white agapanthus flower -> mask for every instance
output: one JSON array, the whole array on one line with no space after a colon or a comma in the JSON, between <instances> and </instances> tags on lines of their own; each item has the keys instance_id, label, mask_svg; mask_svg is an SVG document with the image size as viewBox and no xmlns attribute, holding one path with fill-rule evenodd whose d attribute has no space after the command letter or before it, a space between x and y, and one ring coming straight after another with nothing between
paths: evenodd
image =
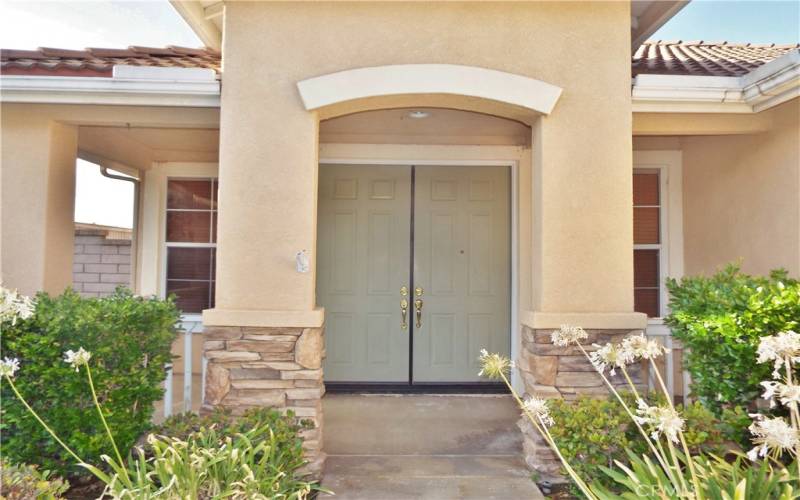
<instances>
[{"instance_id":1,"label":"white agapanthus flower","mask_svg":"<svg viewBox=\"0 0 800 500\"><path fill-rule=\"evenodd\" d=\"M648 425L652 428L651 436L655 441L663 434L669 440L674 443L679 443L679 433L684 429L684 420L677 411L670 407L649 406L644 400L639 399L635 419L640 425Z\"/></svg>"},{"instance_id":2,"label":"white agapanthus flower","mask_svg":"<svg viewBox=\"0 0 800 500\"><path fill-rule=\"evenodd\" d=\"M533 396L524 401L523 405L523 409L538 419L542 425L550 427L555 423L550 414L550 409L547 400Z\"/></svg>"},{"instance_id":3,"label":"white agapanthus flower","mask_svg":"<svg viewBox=\"0 0 800 500\"><path fill-rule=\"evenodd\" d=\"M655 339L648 339L643 333L636 335L631 335L625 338L622 343L622 350L626 351L626 355L633 358L633 360L639 359L652 360L670 351Z\"/></svg>"},{"instance_id":4,"label":"white agapanthus flower","mask_svg":"<svg viewBox=\"0 0 800 500\"><path fill-rule=\"evenodd\" d=\"M757 446L747 453L748 457L753 461L771 455L776 458L780 456L784 451L794 451L800 443L800 439L796 430L782 418L778 417L771 418L758 414L752 414L754 421L748 429L754 437L752 441Z\"/></svg>"},{"instance_id":5,"label":"white agapanthus flower","mask_svg":"<svg viewBox=\"0 0 800 500\"><path fill-rule=\"evenodd\" d=\"M91 353L87 351L81 347L76 351L69 350L65 352L64 357L65 357L64 361L70 364L74 367L76 372L79 371L79 366L87 364L91 357Z\"/></svg>"},{"instance_id":6,"label":"white agapanthus flower","mask_svg":"<svg viewBox=\"0 0 800 500\"><path fill-rule=\"evenodd\" d=\"M11 359L7 357L0 362L0 377L6 377L12 378L15 376L15 372L19 370L19 361L15 358Z\"/></svg>"},{"instance_id":7,"label":"white agapanthus flower","mask_svg":"<svg viewBox=\"0 0 800 500\"><path fill-rule=\"evenodd\" d=\"M779 399L782 404L787 406L793 403L800 404L800 385L786 384L774 381L766 381L760 383L764 388L763 399L770 401L770 407L776 407L775 399Z\"/></svg>"},{"instance_id":8,"label":"white agapanthus flower","mask_svg":"<svg viewBox=\"0 0 800 500\"><path fill-rule=\"evenodd\" d=\"M757 351L758 356L757 363L764 363L770 361L774 361L774 366L773 377L780 377L780 369L787 361L791 363L796 363L800 362L800 334L793 331L781 332L774 336L770 336L761 338Z\"/></svg>"},{"instance_id":9,"label":"white agapanthus flower","mask_svg":"<svg viewBox=\"0 0 800 500\"><path fill-rule=\"evenodd\" d=\"M610 375L614 376L616 373L616 368L621 368L633 362L634 358L631 352L622 348L616 344L608 343L603 346L596 344L592 345L598 349L589 354L590 361L595 368L601 373L610 367Z\"/></svg>"},{"instance_id":10,"label":"white agapanthus flower","mask_svg":"<svg viewBox=\"0 0 800 500\"><path fill-rule=\"evenodd\" d=\"M485 349L481 349L479 358L478 359L481 366L481 369L477 376L484 376L495 379L501 378L501 375L508 374L515 366L514 362L505 357L495 353L490 353Z\"/></svg>"},{"instance_id":11,"label":"white agapanthus flower","mask_svg":"<svg viewBox=\"0 0 800 500\"><path fill-rule=\"evenodd\" d=\"M10 321L13 326L20 319L28 319L35 313L35 301L30 297L19 294L16 290L11 290L0 286L0 323Z\"/></svg>"},{"instance_id":12,"label":"white agapanthus flower","mask_svg":"<svg viewBox=\"0 0 800 500\"><path fill-rule=\"evenodd\" d=\"M561 325L560 329L552 332L551 337L551 341L557 346L565 347L571 344L576 344L583 340L587 339L588 335L583 328L575 326L565 325Z\"/></svg>"}]
</instances>

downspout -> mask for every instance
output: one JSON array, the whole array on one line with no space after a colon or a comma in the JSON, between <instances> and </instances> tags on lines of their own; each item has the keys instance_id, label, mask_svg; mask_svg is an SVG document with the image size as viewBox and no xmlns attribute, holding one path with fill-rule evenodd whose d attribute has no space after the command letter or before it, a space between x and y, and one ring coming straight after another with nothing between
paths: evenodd
<instances>
[{"instance_id":1,"label":"downspout","mask_svg":"<svg viewBox=\"0 0 800 500\"><path fill-rule=\"evenodd\" d=\"M101 175L107 178L129 182L133 183L134 191L134 205L131 250L131 267L130 280L131 284L130 289L135 293L138 286L137 282L138 270L139 211L140 180L136 178L109 173L108 167L100 165L100 171Z\"/></svg>"}]
</instances>

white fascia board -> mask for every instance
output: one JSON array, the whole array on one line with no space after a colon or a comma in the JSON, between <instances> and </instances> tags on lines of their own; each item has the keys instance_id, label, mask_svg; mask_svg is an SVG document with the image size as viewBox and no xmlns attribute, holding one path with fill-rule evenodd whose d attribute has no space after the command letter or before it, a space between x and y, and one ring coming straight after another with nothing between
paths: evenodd
<instances>
[{"instance_id":1,"label":"white fascia board","mask_svg":"<svg viewBox=\"0 0 800 500\"><path fill-rule=\"evenodd\" d=\"M755 112L771 108L800 95L800 49L789 53L762 66L742 77L744 99L753 106Z\"/></svg>"},{"instance_id":2,"label":"white fascia board","mask_svg":"<svg viewBox=\"0 0 800 500\"><path fill-rule=\"evenodd\" d=\"M220 107L220 85L213 70L200 68L166 68L115 66L111 78L97 77L74 77L11 75L0 76L0 102L19 103L91 104L197 107Z\"/></svg>"},{"instance_id":3,"label":"white fascia board","mask_svg":"<svg viewBox=\"0 0 800 500\"><path fill-rule=\"evenodd\" d=\"M753 113L768 109L800 95L800 50L789 53L764 65L745 75L738 77L694 76L686 75L638 75L633 79L632 96L634 112L678 112Z\"/></svg>"}]
</instances>

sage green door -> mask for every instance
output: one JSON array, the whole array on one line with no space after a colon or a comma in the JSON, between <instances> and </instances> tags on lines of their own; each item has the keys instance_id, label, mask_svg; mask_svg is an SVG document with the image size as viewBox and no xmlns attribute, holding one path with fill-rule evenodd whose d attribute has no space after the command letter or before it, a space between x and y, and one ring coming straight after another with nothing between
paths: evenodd
<instances>
[{"instance_id":1,"label":"sage green door","mask_svg":"<svg viewBox=\"0 0 800 500\"><path fill-rule=\"evenodd\" d=\"M477 358L481 349L510 354L510 178L509 167L320 165L318 213L317 302L325 308L326 326L325 382L409 383L479 383Z\"/></svg>"},{"instance_id":2,"label":"sage green door","mask_svg":"<svg viewBox=\"0 0 800 500\"><path fill-rule=\"evenodd\" d=\"M411 166L320 165L319 174L317 281L317 302L325 308L326 351L325 370L326 382L407 382L409 378L409 330L401 326L399 289L409 284L410 245Z\"/></svg>"},{"instance_id":3,"label":"sage green door","mask_svg":"<svg viewBox=\"0 0 800 500\"><path fill-rule=\"evenodd\" d=\"M480 349L510 355L510 174L509 167L419 166L415 168L414 251L414 288L421 288L422 312L419 323L415 322L413 342L413 377L415 382L478 382L478 359Z\"/></svg>"}]
</instances>

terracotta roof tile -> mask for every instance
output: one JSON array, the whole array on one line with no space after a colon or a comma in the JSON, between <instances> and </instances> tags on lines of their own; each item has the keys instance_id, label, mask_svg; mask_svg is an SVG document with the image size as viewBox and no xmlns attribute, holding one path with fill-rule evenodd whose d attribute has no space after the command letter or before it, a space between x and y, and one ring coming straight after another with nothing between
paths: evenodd
<instances>
[{"instance_id":1,"label":"terracotta roof tile","mask_svg":"<svg viewBox=\"0 0 800 500\"><path fill-rule=\"evenodd\" d=\"M766 44L730 43L726 41L708 42L702 40L684 42L679 40L675 41L647 41L635 52L632 62L632 76L640 74L662 74L708 76L740 76L748 73L760 66L790 52L800 50L800 44Z\"/></svg>"},{"instance_id":2,"label":"terracotta roof tile","mask_svg":"<svg viewBox=\"0 0 800 500\"><path fill-rule=\"evenodd\" d=\"M111 77L113 65L122 65L165 67L208 68L220 72L221 56L219 52L206 48L200 49L172 46L160 48L132 46L125 49L103 48L88 48L84 50L72 50L42 47L36 50L0 49L0 73L10 75L16 74L62 76Z\"/></svg>"}]
</instances>

